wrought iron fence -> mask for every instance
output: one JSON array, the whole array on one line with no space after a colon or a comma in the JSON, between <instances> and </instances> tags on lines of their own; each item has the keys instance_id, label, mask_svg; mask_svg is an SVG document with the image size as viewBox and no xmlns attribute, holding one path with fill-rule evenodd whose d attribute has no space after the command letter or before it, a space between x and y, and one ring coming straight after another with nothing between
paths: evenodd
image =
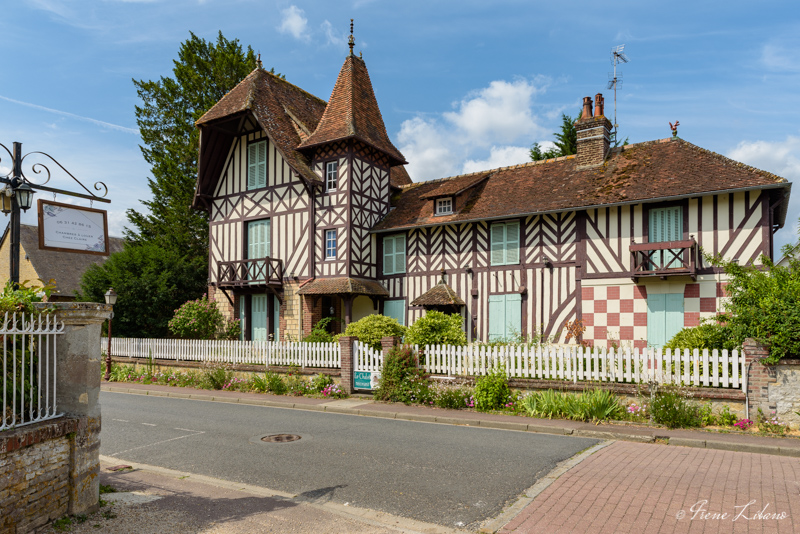
<instances>
[{"instance_id":1,"label":"wrought iron fence","mask_svg":"<svg viewBox=\"0 0 800 534\"><path fill-rule=\"evenodd\" d=\"M56 351L57 337L64 332L64 326L58 322L54 314L14 314L5 313L0 332L3 347L2 378L2 413L0 413L0 430L26 425L58 417L56 385L57 381Z\"/></svg>"}]
</instances>

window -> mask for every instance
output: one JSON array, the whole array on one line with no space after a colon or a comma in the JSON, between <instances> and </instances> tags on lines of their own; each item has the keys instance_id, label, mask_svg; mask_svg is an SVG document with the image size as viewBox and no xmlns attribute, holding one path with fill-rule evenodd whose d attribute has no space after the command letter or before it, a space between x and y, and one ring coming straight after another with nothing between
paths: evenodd
<instances>
[{"instance_id":1,"label":"window","mask_svg":"<svg viewBox=\"0 0 800 534\"><path fill-rule=\"evenodd\" d=\"M445 215L453 213L453 206L452 197L446 197L448 198L436 199L436 208L435 215Z\"/></svg>"},{"instance_id":2,"label":"window","mask_svg":"<svg viewBox=\"0 0 800 534\"><path fill-rule=\"evenodd\" d=\"M405 300L388 300L384 302L384 310L383 315L387 317L391 317L397 320L401 325L405 325Z\"/></svg>"},{"instance_id":3,"label":"window","mask_svg":"<svg viewBox=\"0 0 800 534\"><path fill-rule=\"evenodd\" d=\"M659 243L671 241L678 241L683 239L683 214L681 205L672 207L655 209L649 210L649 218L648 237L650 243ZM674 256L666 251L663 252L663 259L660 251L652 254L650 259L656 263L659 268L674 268L681 267L681 263L678 259L668 260ZM659 265L662 261L668 265ZM678 253L678 249L673 252Z\"/></svg>"},{"instance_id":4,"label":"window","mask_svg":"<svg viewBox=\"0 0 800 534\"><path fill-rule=\"evenodd\" d=\"M325 248L326 246L325 259L327 260L336 259L337 249L337 230L326 230L325 235Z\"/></svg>"},{"instance_id":5,"label":"window","mask_svg":"<svg viewBox=\"0 0 800 534\"><path fill-rule=\"evenodd\" d=\"M383 273L387 275L391 274L406 273L405 261L406 249L405 235L398 235L385 237L383 241Z\"/></svg>"},{"instance_id":6,"label":"window","mask_svg":"<svg viewBox=\"0 0 800 534\"><path fill-rule=\"evenodd\" d=\"M489 341L505 340L509 340L522 332L521 316L522 306L522 296L519 294L506 294L502 295L489 295Z\"/></svg>"},{"instance_id":7,"label":"window","mask_svg":"<svg viewBox=\"0 0 800 534\"><path fill-rule=\"evenodd\" d=\"M647 319L647 340L649 346L662 347L684 326L684 293L664 294L654 294L650 293L647 297L648 314Z\"/></svg>"},{"instance_id":8,"label":"window","mask_svg":"<svg viewBox=\"0 0 800 534\"><path fill-rule=\"evenodd\" d=\"M248 165L247 188L249 190L266 187L267 183L267 140L264 140L248 144Z\"/></svg>"},{"instance_id":9,"label":"window","mask_svg":"<svg viewBox=\"0 0 800 534\"><path fill-rule=\"evenodd\" d=\"M326 180L326 192L333 192L337 190L338 176L338 162L336 161L326 162L325 168Z\"/></svg>"},{"instance_id":10,"label":"window","mask_svg":"<svg viewBox=\"0 0 800 534\"><path fill-rule=\"evenodd\" d=\"M491 225L491 265L509 265L518 264L520 260L519 245L519 222L509 222L507 223L496 223Z\"/></svg>"}]
</instances>

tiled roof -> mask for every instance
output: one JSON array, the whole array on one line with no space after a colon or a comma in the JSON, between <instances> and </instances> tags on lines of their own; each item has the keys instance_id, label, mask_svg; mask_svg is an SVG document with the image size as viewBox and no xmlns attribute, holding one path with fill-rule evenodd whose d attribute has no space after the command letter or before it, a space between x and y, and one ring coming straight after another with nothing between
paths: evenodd
<instances>
[{"instance_id":1,"label":"tiled roof","mask_svg":"<svg viewBox=\"0 0 800 534\"><path fill-rule=\"evenodd\" d=\"M300 144L298 148L306 148L334 141L350 138L356 138L382 151L399 163L407 163L404 157L389 139L365 64L363 60L351 54L345 60L335 85L328 105L314 132Z\"/></svg>"},{"instance_id":2,"label":"tiled roof","mask_svg":"<svg viewBox=\"0 0 800 534\"><path fill-rule=\"evenodd\" d=\"M468 175L462 180L443 180L439 182L439 187L435 187L430 191L419 197L422 199L431 199L439 197L457 195L478 184L492 174L492 171L478 172Z\"/></svg>"},{"instance_id":3,"label":"tiled roof","mask_svg":"<svg viewBox=\"0 0 800 534\"><path fill-rule=\"evenodd\" d=\"M244 112L251 112L259 124L273 141L287 162L305 178L310 181L319 182L319 178L312 170L307 156L295 149L316 130L326 109L326 102L262 68L256 68L199 119L195 125L203 127ZM399 166L391 168L390 181L396 187L412 183L405 168ZM212 176L207 179L200 177L199 184L206 193L213 190L217 176ZM370 116L370 121L375 112L380 122L380 128L386 136L379 110L375 102L375 109ZM369 84L370 95L373 90Z\"/></svg>"},{"instance_id":4,"label":"tiled roof","mask_svg":"<svg viewBox=\"0 0 800 534\"><path fill-rule=\"evenodd\" d=\"M196 122L199 127L244 111L251 111L259 124L275 143L278 149L290 165L308 180L319 181L315 173L311 170L310 163L306 157L295 149L300 143L302 130L314 131L326 107L326 102L262 68L256 68Z\"/></svg>"},{"instance_id":5,"label":"tiled roof","mask_svg":"<svg viewBox=\"0 0 800 534\"><path fill-rule=\"evenodd\" d=\"M20 224L20 244L37 275L46 282L53 278L56 282L55 295L69 297L74 297L76 292L80 289L80 284L83 273L92 265L104 263L109 257L96 255L48 250L43 250L39 248L38 226L33 225ZM110 253L120 252L124 246L124 239L115 237L109 237L109 243ZM8 226L2 240L8 239ZM10 242L4 245L10 246Z\"/></svg>"},{"instance_id":6,"label":"tiled roof","mask_svg":"<svg viewBox=\"0 0 800 534\"><path fill-rule=\"evenodd\" d=\"M358 278L353 278L343 277L341 278L323 278L310 281L301 286L297 293L303 295L320 295L343 294L368 295L386 297L390 296L388 290L377 281Z\"/></svg>"},{"instance_id":7,"label":"tiled roof","mask_svg":"<svg viewBox=\"0 0 800 534\"><path fill-rule=\"evenodd\" d=\"M443 281L441 282L411 302L411 306L445 306L449 305L456 306L462 306L466 304L456 293L453 289Z\"/></svg>"},{"instance_id":8,"label":"tiled roof","mask_svg":"<svg viewBox=\"0 0 800 534\"><path fill-rule=\"evenodd\" d=\"M625 203L740 189L791 186L784 178L743 164L679 139L666 139L630 145L614 150L605 164L594 167L577 167L574 155L428 182L419 182L403 187L393 200L394 208L372 230L379 231L437 224L517 216L535 213L577 209L593 206ZM465 205L452 215L434 216L431 198L446 187L448 191L464 190L470 184L475 185ZM488 177L483 183L474 184L488 172Z\"/></svg>"}]
</instances>

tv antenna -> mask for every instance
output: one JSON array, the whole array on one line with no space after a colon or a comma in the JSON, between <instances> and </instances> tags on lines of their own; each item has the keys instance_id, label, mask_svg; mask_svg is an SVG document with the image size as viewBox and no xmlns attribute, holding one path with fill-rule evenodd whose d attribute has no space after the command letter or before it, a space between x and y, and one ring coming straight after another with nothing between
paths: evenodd
<instances>
[{"instance_id":1,"label":"tv antenna","mask_svg":"<svg viewBox=\"0 0 800 534\"><path fill-rule=\"evenodd\" d=\"M629 58L625 55L624 50L625 44L612 48L611 55L611 61L614 67L613 73L609 73L609 80L607 88L614 90L614 126L615 142L616 140L618 126L617 121L617 87L622 84L622 73L617 73L617 67L619 63L629 63Z\"/></svg>"}]
</instances>

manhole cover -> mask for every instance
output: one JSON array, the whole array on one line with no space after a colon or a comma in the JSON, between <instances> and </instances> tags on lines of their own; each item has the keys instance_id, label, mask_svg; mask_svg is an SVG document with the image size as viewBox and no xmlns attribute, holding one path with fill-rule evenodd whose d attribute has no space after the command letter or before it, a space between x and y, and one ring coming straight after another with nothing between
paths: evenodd
<instances>
[{"instance_id":1,"label":"manhole cover","mask_svg":"<svg viewBox=\"0 0 800 534\"><path fill-rule=\"evenodd\" d=\"M277 434L266 436L260 439L265 442L282 443L291 442L296 441L301 439L301 436L292 434Z\"/></svg>"}]
</instances>

